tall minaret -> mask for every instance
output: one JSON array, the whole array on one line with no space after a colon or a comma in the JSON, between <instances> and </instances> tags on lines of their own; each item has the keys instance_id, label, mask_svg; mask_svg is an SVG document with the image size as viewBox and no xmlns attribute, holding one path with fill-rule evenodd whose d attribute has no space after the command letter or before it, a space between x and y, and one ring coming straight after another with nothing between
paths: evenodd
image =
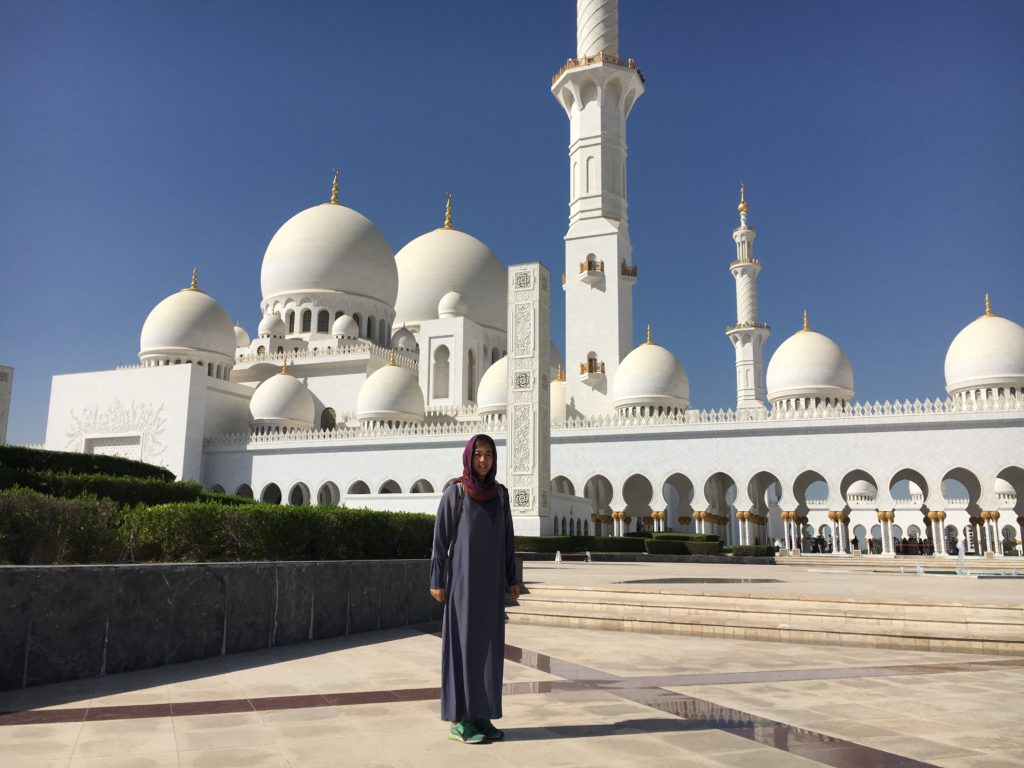
<instances>
[{"instance_id":1,"label":"tall minaret","mask_svg":"<svg viewBox=\"0 0 1024 768\"><path fill-rule=\"evenodd\" d=\"M566 394L568 415L606 413L613 411L609 392L619 362L632 348L632 288L636 280L628 231L626 192L626 119L637 98L644 92L643 79L634 61L618 58L618 0L577 0L577 57L568 61L553 78L552 92L570 119L569 164L570 173L569 226L566 235L564 287L566 295Z\"/></svg>"},{"instance_id":2,"label":"tall minaret","mask_svg":"<svg viewBox=\"0 0 1024 768\"><path fill-rule=\"evenodd\" d=\"M758 322L758 307L756 279L761 269L760 262L753 258L753 244L756 237L756 230L747 224L748 205L746 201L744 188L741 183L739 206L740 226L732 230L737 252L736 258L729 267L736 283L737 319L736 325L727 327L726 334L734 346L736 355L737 409L766 409L766 404L763 355L765 342L770 333L769 325Z\"/></svg>"}]
</instances>

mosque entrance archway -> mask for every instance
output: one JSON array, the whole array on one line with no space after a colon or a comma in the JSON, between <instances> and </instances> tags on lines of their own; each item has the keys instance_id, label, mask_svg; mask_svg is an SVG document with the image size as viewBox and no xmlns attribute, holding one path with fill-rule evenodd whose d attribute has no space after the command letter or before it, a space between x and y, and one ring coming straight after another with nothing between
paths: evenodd
<instances>
[{"instance_id":1,"label":"mosque entrance archway","mask_svg":"<svg viewBox=\"0 0 1024 768\"><path fill-rule=\"evenodd\" d=\"M317 495L317 502L318 506L339 506L341 494L338 487L335 483L328 481L323 484L320 488Z\"/></svg>"},{"instance_id":2,"label":"mosque entrance archway","mask_svg":"<svg viewBox=\"0 0 1024 768\"><path fill-rule=\"evenodd\" d=\"M821 473L814 470L806 470L797 476L793 484L793 496L796 503L796 511L799 516L805 516L808 509L809 503L822 504L827 503L830 492L828 484Z\"/></svg>"},{"instance_id":3,"label":"mosque entrance archway","mask_svg":"<svg viewBox=\"0 0 1024 768\"><path fill-rule=\"evenodd\" d=\"M555 476L551 481L551 487L553 492L571 495L575 495L575 490L571 481L563 475Z\"/></svg>"},{"instance_id":4,"label":"mosque entrance archway","mask_svg":"<svg viewBox=\"0 0 1024 768\"><path fill-rule=\"evenodd\" d=\"M633 519L633 525L638 531L644 526L650 523L652 510L650 505L653 495L653 488L650 482L644 475L634 474L627 479L623 485L622 493L625 504L625 513Z\"/></svg>"},{"instance_id":5,"label":"mosque entrance archway","mask_svg":"<svg viewBox=\"0 0 1024 768\"><path fill-rule=\"evenodd\" d=\"M663 484L663 495L667 505L667 526L678 531L688 531L692 526L693 511L692 502L695 492L692 481L686 476L680 473L674 473L667 478Z\"/></svg>"},{"instance_id":6,"label":"mosque entrance archway","mask_svg":"<svg viewBox=\"0 0 1024 768\"><path fill-rule=\"evenodd\" d=\"M851 539L851 547L855 547L858 551L865 552L867 551L867 532L865 526L861 525L856 525L853 530L853 539Z\"/></svg>"},{"instance_id":7,"label":"mosque entrance archway","mask_svg":"<svg viewBox=\"0 0 1024 768\"><path fill-rule=\"evenodd\" d=\"M973 472L962 467L957 467L950 470L944 475L940 486L946 506L959 506L963 505L971 516L976 516L982 512L978 504L981 494L981 483Z\"/></svg>"},{"instance_id":8,"label":"mosque entrance archway","mask_svg":"<svg viewBox=\"0 0 1024 768\"><path fill-rule=\"evenodd\" d=\"M308 488L305 484L300 482L295 484L289 493L289 504L293 506L307 506L310 502L310 492Z\"/></svg>"},{"instance_id":9,"label":"mosque entrance archway","mask_svg":"<svg viewBox=\"0 0 1024 768\"><path fill-rule=\"evenodd\" d=\"M271 504L280 504L282 500L282 493L279 487L276 483L270 483L262 490L260 497L260 502Z\"/></svg>"},{"instance_id":10,"label":"mosque entrance archway","mask_svg":"<svg viewBox=\"0 0 1024 768\"><path fill-rule=\"evenodd\" d=\"M924 511L924 501L928 495L928 484L921 473L913 469L905 468L894 474L889 483L890 496L895 503L908 505L912 504Z\"/></svg>"},{"instance_id":11,"label":"mosque entrance archway","mask_svg":"<svg viewBox=\"0 0 1024 768\"><path fill-rule=\"evenodd\" d=\"M611 535L613 528L611 520L612 511L610 507L613 491L610 481L602 475L594 475L585 482L583 490L583 496L591 501L593 514L596 516L595 535Z\"/></svg>"}]
</instances>

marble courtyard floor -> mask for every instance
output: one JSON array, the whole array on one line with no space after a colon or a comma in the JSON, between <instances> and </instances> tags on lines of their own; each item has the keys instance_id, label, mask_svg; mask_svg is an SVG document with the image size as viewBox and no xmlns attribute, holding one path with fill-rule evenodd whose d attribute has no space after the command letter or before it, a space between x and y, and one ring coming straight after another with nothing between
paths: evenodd
<instances>
[{"instance_id":1,"label":"marble courtyard floor","mask_svg":"<svg viewBox=\"0 0 1024 768\"><path fill-rule=\"evenodd\" d=\"M0 763L4 768L217 766L574 766L929 766L1024 766L1024 657L812 645L578 629L511 623L507 629L503 743L470 746L450 742L438 714L439 641L435 626L408 627L0 694ZM775 592L842 594L844 588L862 598L867 590L892 596L924 594L972 602L1021 602L1024 581L1007 581L992 585L951 577L855 576L759 566L602 565L526 563L526 583L597 585L637 579L721 577L772 578L770 583L748 586ZM715 583L709 589L746 586Z\"/></svg>"}]
</instances>

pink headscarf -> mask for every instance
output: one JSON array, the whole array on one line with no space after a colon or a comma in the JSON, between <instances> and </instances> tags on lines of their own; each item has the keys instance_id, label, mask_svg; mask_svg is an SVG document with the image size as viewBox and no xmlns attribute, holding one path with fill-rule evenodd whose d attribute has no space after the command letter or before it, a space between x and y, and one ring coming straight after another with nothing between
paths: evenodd
<instances>
[{"instance_id":1,"label":"pink headscarf","mask_svg":"<svg viewBox=\"0 0 1024 768\"><path fill-rule=\"evenodd\" d=\"M471 437L463 451L463 475L454 481L461 483L465 491L474 501L481 502L495 498L498 492L498 485L495 480L496 474L496 447L492 438L484 433ZM472 468L473 453L478 441L488 445L495 455L495 459L489 472L482 481L478 480Z\"/></svg>"}]
</instances>

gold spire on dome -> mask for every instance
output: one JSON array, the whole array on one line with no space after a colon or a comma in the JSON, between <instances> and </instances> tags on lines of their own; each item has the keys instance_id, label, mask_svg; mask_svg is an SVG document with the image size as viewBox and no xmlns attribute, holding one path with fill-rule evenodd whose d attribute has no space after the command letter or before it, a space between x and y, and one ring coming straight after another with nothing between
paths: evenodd
<instances>
[{"instance_id":1,"label":"gold spire on dome","mask_svg":"<svg viewBox=\"0 0 1024 768\"><path fill-rule=\"evenodd\" d=\"M741 198L737 208L738 212L742 214L746 214L749 210L749 206L745 200L745 188L743 183L741 181L740 188L740 194Z\"/></svg>"},{"instance_id":2,"label":"gold spire on dome","mask_svg":"<svg viewBox=\"0 0 1024 768\"><path fill-rule=\"evenodd\" d=\"M339 205L338 192L338 183L339 169L333 169L333 174L331 196L329 202L331 204Z\"/></svg>"},{"instance_id":3,"label":"gold spire on dome","mask_svg":"<svg viewBox=\"0 0 1024 768\"><path fill-rule=\"evenodd\" d=\"M189 290L198 291L197 279L198 277L198 269L194 268L192 272L191 285L186 289Z\"/></svg>"},{"instance_id":4,"label":"gold spire on dome","mask_svg":"<svg viewBox=\"0 0 1024 768\"><path fill-rule=\"evenodd\" d=\"M453 229L452 218L452 201L453 193L448 191L445 209L443 228L449 230Z\"/></svg>"},{"instance_id":5,"label":"gold spire on dome","mask_svg":"<svg viewBox=\"0 0 1024 768\"><path fill-rule=\"evenodd\" d=\"M397 365L396 354L393 348L392 350L391 348L389 358L389 364L395 366L393 365Z\"/></svg>"},{"instance_id":6,"label":"gold spire on dome","mask_svg":"<svg viewBox=\"0 0 1024 768\"><path fill-rule=\"evenodd\" d=\"M647 328L646 344L650 345L651 343L652 345L651 325L649 324L648 323Z\"/></svg>"},{"instance_id":7,"label":"gold spire on dome","mask_svg":"<svg viewBox=\"0 0 1024 768\"><path fill-rule=\"evenodd\" d=\"M806 308L803 313L803 326L802 331L809 331L808 313Z\"/></svg>"},{"instance_id":8,"label":"gold spire on dome","mask_svg":"<svg viewBox=\"0 0 1024 768\"><path fill-rule=\"evenodd\" d=\"M988 293L986 293L985 298L985 316L988 317L994 316L991 307L990 298Z\"/></svg>"},{"instance_id":9,"label":"gold spire on dome","mask_svg":"<svg viewBox=\"0 0 1024 768\"><path fill-rule=\"evenodd\" d=\"M279 371L280 375L287 375L289 374L288 367L288 363L287 358L286 358L283 363L282 368L280 372Z\"/></svg>"},{"instance_id":10,"label":"gold spire on dome","mask_svg":"<svg viewBox=\"0 0 1024 768\"><path fill-rule=\"evenodd\" d=\"M566 376L565 372L562 368L560 362L557 369L556 380L560 382L566 382Z\"/></svg>"}]
</instances>

